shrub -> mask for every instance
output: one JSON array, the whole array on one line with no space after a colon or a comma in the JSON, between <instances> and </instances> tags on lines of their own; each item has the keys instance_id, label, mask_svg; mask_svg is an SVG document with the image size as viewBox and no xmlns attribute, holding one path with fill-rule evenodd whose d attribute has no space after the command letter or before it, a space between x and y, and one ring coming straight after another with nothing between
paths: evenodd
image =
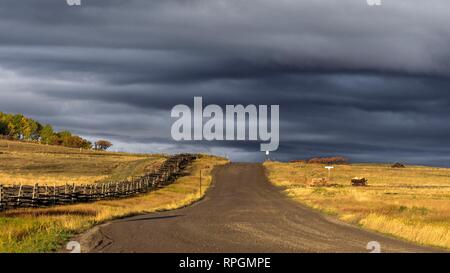
<instances>
[{"instance_id":1,"label":"shrub","mask_svg":"<svg viewBox=\"0 0 450 273\"><path fill-rule=\"evenodd\" d=\"M344 157L340 156L336 156L334 157L318 157L312 158L308 160L308 163L313 164L327 164L331 165L332 164L336 165L343 164L348 164L348 159Z\"/></svg>"},{"instance_id":2,"label":"shrub","mask_svg":"<svg viewBox=\"0 0 450 273\"><path fill-rule=\"evenodd\" d=\"M290 163L307 163L307 160L292 160L290 161L288 162Z\"/></svg>"},{"instance_id":3,"label":"shrub","mask_svg":"<svg viewBox=\"0 0 450 273\"><path fill-rule=\"evenodd\" d=\"M401 163L397 162L395 163L390 167L395 168L405 168L405 165Z\"/></svg>"}]
</instances>

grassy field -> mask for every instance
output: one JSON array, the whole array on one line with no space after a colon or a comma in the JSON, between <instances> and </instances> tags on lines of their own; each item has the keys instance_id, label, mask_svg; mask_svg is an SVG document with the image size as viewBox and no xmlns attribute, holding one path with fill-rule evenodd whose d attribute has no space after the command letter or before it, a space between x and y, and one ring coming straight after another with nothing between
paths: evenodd
<instances>
[{"instance_id":1,"label":"grassy field","mask_svg":"<svg viewBox=\"0 0 450 273\"><path fill-rule=\"evenodd\" d=\"M68 148L57 146L45 145L14 141L0 140L0 184L15 184L34 185L35 183L53 185L62 185L66 183L86 184L104 181L118 181L141 175L155 169L164 161L165 157L161 155L150 155L136 154L116 153Z\"/></svg>"},{"instance_id":2,"label":"grassy field","mask_svg":"<svg viewBox=\"0 0 450 273\"><path fill-rule=\"evenodd\" d=\"M295 163L284 163L268 161L264 163L270 181L277 186L283 187L288 195L298 201L308 206L338 217L344 221L359 225L365 228L400 237L420 244L443 247L450 250L450 169L418 166L408 166L404 168L392 168L388 165L378 164L366 164L336 165L332 171L329 183L334 185L323 187L313 187L307 186L313 178L328 178L328 172L323 165L317 164ZM369 187L351 187L350 182L351 178L356 176L368 178Z\"/></svg>"},{"instance_id":3,"label":"grassy field","mask_svg":"<svg viewBox=\"0 0 450 273\"><path fill-rule=\"evenodd\" d=\"M187 175L178 179L175 183L150 193L131 198L55 207L46 209L28 209L12 210L0 213L0 252L48 252L57 250L73 235L84 231L95 225L112 219L139 214L178 208L188 205L201 198L199 190L199 174L202 169L203 195L211 182L212 178L210 173L214 166L228 163L225 159L209 156L204 156L195 161L186 171Z\"/></svg>"}]
</instances>

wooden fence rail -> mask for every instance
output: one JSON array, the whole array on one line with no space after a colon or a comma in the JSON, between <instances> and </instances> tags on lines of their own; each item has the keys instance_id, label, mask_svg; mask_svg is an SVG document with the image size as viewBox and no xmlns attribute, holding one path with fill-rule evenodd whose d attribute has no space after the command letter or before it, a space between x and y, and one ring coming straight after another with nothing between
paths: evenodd
<instances>
[{"instance_id":1,"label":"wooden fence rail","mask_svg":"<svg viewBox=\"0 0 450 273\"><path fill-rule=\"evenodd\" d=\"M196 159L196 155L186 154L180 154L168 158L161 166L158 170L140 177L132 179L131 181L111 182L89 184L85 185L67 184L63 186L41 186L37 184L33 186L23 185L5 186L0 184L0 211L8 209L21 208L34 208L94 201L98 200L120 198L127 197L148 192L162 186L172 183L191 162Z\"/></svg>"}]
</instances>

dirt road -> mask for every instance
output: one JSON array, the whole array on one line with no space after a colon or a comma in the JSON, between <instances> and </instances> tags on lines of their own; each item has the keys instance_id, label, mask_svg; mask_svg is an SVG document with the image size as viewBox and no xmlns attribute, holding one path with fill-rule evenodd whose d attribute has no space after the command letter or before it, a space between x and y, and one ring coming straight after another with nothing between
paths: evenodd
<instances>
[{"instance_id":1,"label":"dirt road","mask_svg":"<svg viewBox=\"0 0 450 273\"><path fill-rule=\"evenodd\" d=\"M291 200L268 182L264 174L264 168L259 164L242 164L236 163L220 167L215 170L214 183L204 200L190 207L177 210L134 217L115 221L99 228L94 237L98 245L93 248L91 252L261 252L369 252L366 248L369 241L376 241L380 243L382 252L425 252L433 250L390 238L345 224L308 209Z\"/></svg>"}]
</instances>

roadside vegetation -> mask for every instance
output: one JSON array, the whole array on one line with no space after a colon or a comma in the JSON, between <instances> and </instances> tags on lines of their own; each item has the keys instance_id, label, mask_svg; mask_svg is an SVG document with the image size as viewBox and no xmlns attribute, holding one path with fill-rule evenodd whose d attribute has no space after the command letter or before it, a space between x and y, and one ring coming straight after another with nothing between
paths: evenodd
<instances>
[{"instance_id":1,"label":"roadside vegetation","mask_svg":"<svg viewBox=\"0 0 450 273\"><path fill-rule=\"evenodd\" d=\"M228 163L226 159L204 155L186 169L186 176L182 176L172 184L152 192L135 197L129 198L53 207L44 209L23 209L11 210L0 213L0 252L49 252L59 250L68 239L77 234L83 232L96 225L113 219L140 214L179 208L190 204L202 198L212 181L211 172L214 166ZM200 170L202 174L202 193L200 194L199 184L200 178Z\"/></svg>"},{"instance_id":2,"label":"roadside vegetation","mask_svg":"<svg viewBox=\"0 0 450 273\"><path fill-rule=\"evenodd\" d=\"M390 165L384 164L358 164L334 165L329 179L328 172L323 164L309 164L303 161L290 163L285 163L268 161L264 163L269 179L274 185L282 187L288 196L308 206L339 218L344 221L369 229L392 235L421 244L442 247L450 249L450 169L419 166L407 166L403 168L394 168ZM354 187L349 183L353 177L365 177L368 181L368 187ZM328 186L315 187L309 186L312 180L326 178Z\"/></svg>"}]
</instances>

